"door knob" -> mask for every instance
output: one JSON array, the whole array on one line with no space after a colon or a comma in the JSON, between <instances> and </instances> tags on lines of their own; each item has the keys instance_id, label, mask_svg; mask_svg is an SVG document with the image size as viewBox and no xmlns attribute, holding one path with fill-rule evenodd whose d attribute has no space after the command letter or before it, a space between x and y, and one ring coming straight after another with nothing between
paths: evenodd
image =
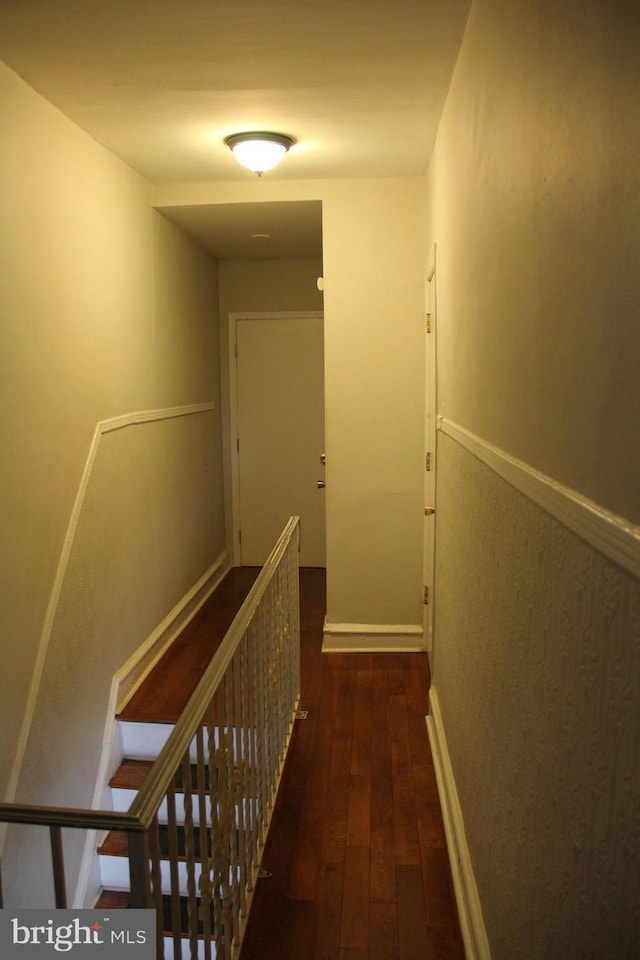
<instances>
[{"instance_id":1,"label":"door knob","mask_svg":"<svg viewBox=\"0 0 640 960\"><path fill-rule=\"evenodd\" d=\"M318 489L324 489L326 486L326 482L323 480L319 480L318 479L317 484Z\"/></svg>"}]
</instances>

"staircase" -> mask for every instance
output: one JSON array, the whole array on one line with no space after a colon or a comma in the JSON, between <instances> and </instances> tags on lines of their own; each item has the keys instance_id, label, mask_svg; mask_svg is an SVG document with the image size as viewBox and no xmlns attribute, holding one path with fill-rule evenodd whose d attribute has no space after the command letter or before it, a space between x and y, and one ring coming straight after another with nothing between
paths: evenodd
<instances>
[{"instance_id":1,"label":"staircase","mask_svg":"<svg viewBox=\"0 0 640 960\"><path fill-rule=\"evenodd\" d=\"M115 811L127 812L194 690L196 682L219 645L254 583L259 570L234 568L175 642L169 652L157 665L118 719L118 732L123 760L109 781L112 805ZM129 907L129 872L127 835L120 831L112 831L106 835L98 848L102 893L96 904L97 908L113 909ZM185 843L183 795L178 788L176 802L179 889L182 894L180 908L182 957L190 956L186 894L187 886L186 863L183 855ZM162 888L167 895L170 887L168 811L165 799L159 809ZM174 957L170 898L165 896L164 907L165 957ZM211 940L208 955L202 937L198 942L198 959L213 960L218 956L215 941ZM200 813L197 803L193 810L193 821L200 826ZM199 837L196 831L196 853L199 854ZM196 768L194 764L192 782L196 781ZM180 955L175 944L175 957ZM210 814L205 817L210 825Z\"/></svg>"},{"instance_id":2,"label":"staircase","mask_svg":"<svg viewBox=\"0 0 640 960\"><path fill-rule=\"evenodd\" d=\"M261 570L251 573L244 600L232 610L222 601L226 579L211 599L215 624L232 621L224 630L210 628L205 604L136 692L118 718L123 761L111 780L113 807L106 810L51 807L0 803L0 822L49 828L55 908L67 907L63 829L109 831L98 848L103 892L94 906L106 909L153 905L158 919L158 957L229 960L236 955L247 921L267 831L299 703L300 687L299 518L291 517Z\"/></svg>"},{"instance_id":3,"label":"staircase","mask_svg":"<svg viewBox=\"0 0 640 960\"><path fill-rule=\"evenodd\" d=\"M109 782L114 811L128 811L160 751L171 733L174 724L128 721L118 720L118 726L125 757ZM177 869L180 894L179 925L180 954L176 949L174 933L175 925L170 896L171 883L169 811L165 800L159 809L162 889L164 896L163 926L164 930L164 956L190 956L190 945L188 937L188 880L185 855L186 843L184 824L184 794L179 781L176 791L176 813ZM95 908L129 908L129 870L127 833L120 831L110 831L98 848L102 893ZM207 937L209 948L205 945L204 929L201 922L196 952L199 960L218 960L217 946L212 936ZM196 857L200 857L200 812L196 804L193 811L195 849ZM192 773L194 786L197 778L197 769L194 762Z\"/></svg>"}]
</instances>

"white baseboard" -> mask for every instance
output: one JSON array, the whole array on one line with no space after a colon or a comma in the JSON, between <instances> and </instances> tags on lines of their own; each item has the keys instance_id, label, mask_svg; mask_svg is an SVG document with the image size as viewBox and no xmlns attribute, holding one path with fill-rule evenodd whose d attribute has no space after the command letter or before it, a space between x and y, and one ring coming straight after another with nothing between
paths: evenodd
<instances>
[{"instance_id":1,"label":"white baseboard","mask_svg":"<svg viewBox=\"0 0 640 960\"><path fill-rule=\"evenodd\" d=\"M329 623L325 619L322 652L423 652L425 648L422 626L414 625L339 623Z\"/></svg>"},{"instance_id":2,"label":"white baseboard","mask_svg":"<svg viewBox=\"0 0 640 960\"><path fill-rule=\"evenodd\" d=\"M222 580L230 568L228 551L225 549L207 571L178 603L145 641L116 674L119 685L117 708L117 713L121 711L169 647L206 601Z\"/></svg>"},{"instance_id":3,"label":"white baseboard","mask_svg":"<svg viewBox=\"0 0 640 960\"><path fill-rule=\"evenodd\" d=\"M480 902L465 834L463 816L459 801L445 735L437 692L432 685L429 693L430 713L426 720L434 764L445 829L448 850L466 960L490 960L490 950L485 929Z\"/></svg>"}]
</instances>

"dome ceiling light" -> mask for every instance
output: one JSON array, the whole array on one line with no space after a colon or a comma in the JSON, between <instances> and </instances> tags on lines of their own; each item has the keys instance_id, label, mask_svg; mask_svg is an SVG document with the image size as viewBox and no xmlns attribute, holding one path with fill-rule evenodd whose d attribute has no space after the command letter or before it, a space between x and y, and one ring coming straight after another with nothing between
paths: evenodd
<instances>
[{"instance_id":1,"label":"dome ceiling light","mask_svg":"<svg viewBox=\"0 0 640 960\"><path fill-rule=\"evenodd\" d=\"M240 164L254 172L259 176L264 172L273 168L280 162L284 155L296 142L294 138L284 134L268 132L249 132L230 135L223 140L229 147Z\"/></svg>"}]
</instances>

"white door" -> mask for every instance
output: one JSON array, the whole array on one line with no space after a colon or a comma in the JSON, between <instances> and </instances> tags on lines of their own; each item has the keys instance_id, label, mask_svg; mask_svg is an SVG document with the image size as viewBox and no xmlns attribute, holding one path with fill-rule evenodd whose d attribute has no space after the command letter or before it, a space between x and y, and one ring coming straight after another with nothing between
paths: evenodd
<instances>
[{"instance_id":1,"label":"white door","mask_svg":"<svg viewBox=\"0 0 640 960\"><path fill-rule=\"evenodd\" d=\"M433 652L433 620L435 565L435 505L436 483L436 339L435 324L436 319L435 262L435 250L434 255L427 268L425 286L425 412L424 535L423 575L424 579L424 605L423 628L425 645L428 652Z\"/></svg>"},{"instance_id":2,"label":"white door","mask_svg":"<svg viewBox=\"0 0 640 960\"><path fill-rule=\"evenodd\" d=\"M241 318L236 321L238 424L238 467L240 550L241 564L250 566L263 564L290 516L301 516L301 543L300 562L302 566L325 566L325 495L317 481L324 481L324 372L323 319L318 317L286 318Z\"/></svg>"}]
</instances>

